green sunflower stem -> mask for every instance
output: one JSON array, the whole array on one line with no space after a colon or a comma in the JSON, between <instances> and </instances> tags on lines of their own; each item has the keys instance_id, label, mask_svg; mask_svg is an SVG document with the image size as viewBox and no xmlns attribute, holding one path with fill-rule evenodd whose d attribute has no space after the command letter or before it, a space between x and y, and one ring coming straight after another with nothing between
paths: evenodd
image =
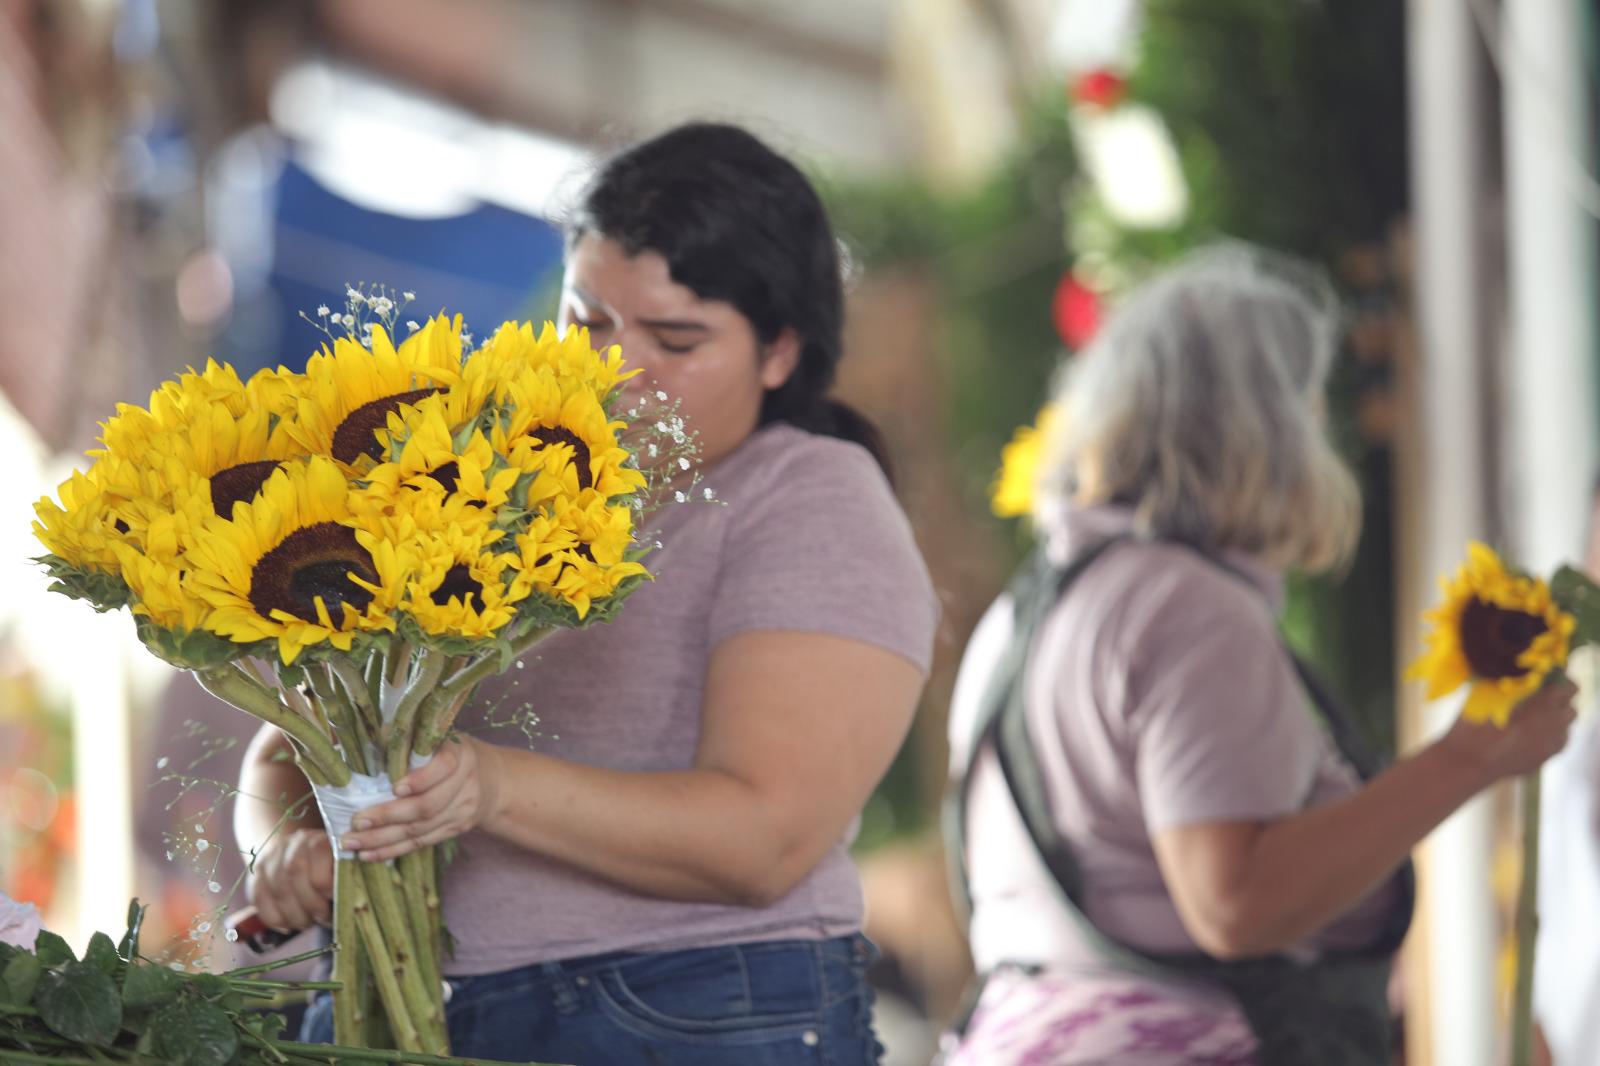
<instances>
[{"instance_id":1,"label":"green sunflower stem","mask_svg":"<svg viewBox=\"0 0 1600 1066\"><path fill-rule=\"evenodd\" d=\"M387 949L387 956L400 990L409 1019L422 1042L421 1050L447 1054L448 1042L443 1030L442 989L438 985L428 986L425 982L410 923L402 904L393 869L386 863L362 863L363 880ZM382 964L374 957L373 964L375 970ZM390 1009L391 1024L396 1019Z\"/></svg>"},{"instance_id":2,"label":"green sunflower stem","mask_svg":"<svg viewBox=\"0 0 1600 1066\"><path fill-rule=\"evenodd\" d=\"M420 652L409 684L399 702L393 721L389 723L386 755L388 772L392 781L398 782L409 772L417 714L426 699L438 686L443 673L446 657L442 653L424 648Z\"/></svg>"},{"instance_id":3,"label":"green sunflower stem","mask_svg":"<svg viewBox=\"0 0 1600 1066\"><path fill-rule=\"evenodd\" d=\"M312 724L286 707L277 695L240 669L231 665L194 672L201 686L214 696L259 718L283 731L297 743L302 759L327 781L337 785L347 784L350 778L350 768L339 755L328 737Z\"/></svg>"},{"instance_id":4,"label":"green sunflower stem","mask_svg":"<svg viewBox=\"0 0 1600 1066\"><path fill-rule=\"evenodd\" d=\"M381 717L372 702L364 673L361 668L351 657L336 654L328 659L329 668L338 681L352 707L374 731L381 723Z\"/></svg>"},{"instance_id":5,"label":"green sunflower stem","mask_svg":"<svg viewBox=\"0 0 1600 1066\"><path fill-rule=\"evenodd\" d=\"M350 876L349 883L354 887L353 917L370 964L370 970L392 1034L401 1051L419 1052L423 1050L423 1043L401 983L401 967L394 959L369 894L369 870L374 864L358 864L358 876Z\"/></svg>"},{"instance_id":6,"label":"green sunflower stem","mask_svg":"<svg viewBox=\"0 0 1600 1066\"><path fill-rule=\"evenodd\" d=\"M1536 770L1523 777L1522 832L1522 872L1515 923L1517 949L1511 1036L1512 1066L1531 1066L1533 1059L1533 1031L1532 998L1535 954L1538 932L1537 896L1538 887L1541 774Z\"/></svg>"},{"instance_id":7,"label":"green sunflower stem","mask_svg":"<svg viewBox=\"0 0 1600 1066\"><path fill-rule=\"evenodd\" d=\"M369 737L362 724L355 707L331 675L309 666L306 675L323 713L339 735L344 758L355 772L362 774L371 773L366 754Z\"/></svg>"},{"instance_id":8,"label":"green sunflower stem","mask_svg":"<svg viewBox=\"0 0 1600 1066\"><path fill-rule=\"evenodd\" d=\"M356 923L355 911L357 886L352 883L362 877L356 861L342 859L337 861L335 879L335 936L333 978L342 984L342 990L333 996L335 1043L349 1045L363 1043L364 1005L361 993L364 976L361 965L363 949Z\"/></svg>"},{"instance_id":9,"label":"green sunflower stem","mask_svg":"<svg viewBox=\"0 0 1600 1066\"><path fill-rule=\"evenodd\" d=\"M436 899L429 874L436 865L435 847L429 846L402 856L397 863L404 907L416 946L418 964L423 984L431 992L442 991L442 977L440 963L440 938Z\"/></svg>"},{"instance_id":10,"label":"green sunflower stem","mask_svg":"<svg viewBox=\"0 0 1600 1066\"><path fill-rule=\"evenodd\" d=\"M501 656L490 654L478 659L433 689L424 703L414 749L420 755L432 755L448 735L465 697L482 681L500 672ZM540 627L512 649L512 656L525 655L554 630Z\"/></svg>"}]
</instances>

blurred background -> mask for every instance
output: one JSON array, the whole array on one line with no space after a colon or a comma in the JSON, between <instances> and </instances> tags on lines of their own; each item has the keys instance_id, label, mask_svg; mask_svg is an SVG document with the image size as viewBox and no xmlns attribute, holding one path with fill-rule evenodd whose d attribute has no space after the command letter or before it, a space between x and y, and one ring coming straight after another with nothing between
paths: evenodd
<instances>
[{"instance_id":1,"label":"blurred background","mask_svg":"<svg viewBox=\"0 0 1600 1066\"><path fill-rule=\"evenodd\" d=\"M879 1020L892 1064L926 1062L969 974L960 921L949 906L936 816L945 776L944 710L965 636L1027 545L1026 530L990 517L986 498L1002 442L1036 414L1054 370L1087 341L1118 292L1182 250L1223 234L1271 244L1322 263L1346 297L1349 329L1333 385L1331 427L1362 480L1368 521L1357 561L1339 580L1294 582L1286 626L1385 743L1403 750L1450 719L1396 679L1417 646L1416 616L1469 537L1487 538L1536 571L1582 554L1596 467L1596 5L1575 0L552 0L0 0L0 593L0 891L33 903L74 943L119 926L131 895L153 903L146 939L181 957L227 966L236 948L216 935L241 873L225 800L250 723L138 648L127 617L99 617L47 592L32 564L31 509L92 446L98 420L184 366L215 356L246 373L267 365L300 366L321 337L299 315L342 302L346 282L381 282L485 325L553 314L563 209L600 153L694 116L738 121L803 162L823 189L850 263L849 353L840 390L884 426L945 611L935 672L915 731L865 818L859 849L869 897L869 932L884 949ZM1407 1062L1471 1066L1495 1061L1503 1027L1509 910L1517 882L1513 795L1474 802L1424 849L1422 907L1400 981Z\"/></svg>"}]
</instances>

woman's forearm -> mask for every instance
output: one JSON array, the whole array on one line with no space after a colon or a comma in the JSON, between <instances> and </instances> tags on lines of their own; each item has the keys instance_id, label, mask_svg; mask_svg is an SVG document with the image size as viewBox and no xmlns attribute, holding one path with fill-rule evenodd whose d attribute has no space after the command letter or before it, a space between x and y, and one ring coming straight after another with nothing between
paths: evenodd
<instances>
[{"instance_id":1,"label":"woman's forearm","mask_svg":"<svg viewBox=\"0 0 1600 1066\"><path fill-rule=\"evenodd\" d=\"M295 764L293 747L279 730L264 725L252 739L246 751L241 770L240 792L235 801L234 828L237 843L246 851L257 850L274 831L281 833L292 828L321 827L320 811L309 798L311 784Z\"/></svg>"},{"instance_id":2,"label":"woman's forearm","mask_svg":"<svg viewBox=\"0 0 1600 1066\"><path fill-rule=\"evenodd\" d=\"M575 764L535 753L493 746L490 756L499 763L494 776L502 784L481 830L513 844L647 895L682 900L763 906L783 896L821 857L809 852L801 831L755 788L731 774L709 769L655 772L616 771Z\"/></svg>"},{"instance_id":3,"label":"woman's forearm","mask_svg":"<svg viewBox=\"0 0 1600 1066\"><path fill-rule=\"evenodd\" d=\"M1227 913L1214 916L1224 955L1247 956L1279 951L1329 925L1387 879L1431 830L1488 783L1482 772L1436 743L1393 766L1349 797L1261 827L1250 842L1243 861L1234 866L1240 873L1240 884L1219 896L1228 901ZM1214 952L1218 944L1201 944Z\"/></svg>"}]
</instances>

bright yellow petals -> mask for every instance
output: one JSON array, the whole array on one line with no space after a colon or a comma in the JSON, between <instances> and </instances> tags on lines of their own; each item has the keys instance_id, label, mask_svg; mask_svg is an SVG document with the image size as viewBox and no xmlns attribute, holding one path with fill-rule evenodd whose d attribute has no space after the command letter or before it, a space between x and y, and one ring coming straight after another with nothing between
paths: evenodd
<instances>
[{"instance_id":1,"label":"bright yellow petals","mask_svg":"<svg viewBox=\"0 0 1600 1066\"><path fill-rule=\"evenodd\" d=\"M461 316L451 320L441 315L431 320L396 348L381 325L372 327L370 350L354 340L341 338L309 360L291 433L306 453L328 456L355 470L364 471L383 458L379 433L386 430L388 415L458 382L461 369Z\"/></svg>"},{"instance_id":2,"label":"bright yellow petals","mask_svg":"<svg viewBox=\"0 0 1600 1066\"><path fill-rule=\"evenodd\" d=\"M1053 433L1059 414L1059 407L1048 403L1039 413L1034 425L1020 427L1002 451L1001 467L991 488L991 509L998 517L1016 517L1030 514L1033 510L1038 473L1045 444Z\"/></svg>"},{"instance_id":3,"label":"bright yellow petals","mask_svg":"<svg viewBox=\"0 0 1600 1066\"><path fill-rule=\"evenodd\" d=\"M125 541L129 525L116 514L117 500L85 473L75 472L57 489L58 503L48 497L41 498L35 505L37 520L32 524L35 535L49 552L74 567L116 575L122 571L115 545Z\"/></svg>"},{"instance_id":4,"label":"bright yellow petals","mask_svg":"<svg viewBox=\"0 0 1600 1066\"><path fill-rule=\"evenodd\" d=\"M603 353L592 348L587 329L569 327L565 333L558 333L554 325L547 321L536 335L532 323L505 322L468 361L463 374L463 381L471 384L473 393L482 396L504 396L501 383L516 379L523 370L544 370L561 382L563 399L581 391L591 392L602 403L614 389L641 371L626 370L620 349L613 344Z\"/></svg>"},{"instance_id":5,"label":"bright yellow petals","mask_svg":"<svg viewBox=\"0 0 1600 1066\"><path fill-rule=\"evenodd\" d=\"M528 506L546 503L559 494L570 500L591 489L607 499L633 494L645 486L644 474L628 465L629 453L620 446L618 433L626 424L608 420L603 406L593 393L582 389L564 397L559 377L546 372L519 375L508 384L506 399L513 407L508 423L494 427L492 438L493 449L522 471L555 479L555 483L543 482L530 489Z\"/></svg>"},{"instance_id":6,"label":"bright yellow petals","mask_svg":"<svg viewBox=\"0 0 1600 1066\"><path fill-rule=\"evenodd\" d=\"M436 534L424 535L412 543L418 565L407 587L407 597L402 607L427 635L481 639L492 637L516 616L516 603L528 595L527 583L513 582L515 557L497 552L501 531L485 529L471 534L457 527Z\"/></svg>"},{"instance_id":7,"label":"bright yellow petals","mask_svg":"<svg viewBox=\"0 0 1600 1066\"><path fill-rule=\"evenodd\" d=\"M187 572L182 566L162 557L144 554L127 545L118 545L117 550L122 566L122 574L133 596L132 611L158 626L179 633L187 633L204 628L204 622L211 610L210 602L198 594L187 579Z\"/></svg>"},{"instance_id":8,"label":"bright yellow petals","mask_svg":"<svg viewBox=\"0 0 1600 1066\"><path fill-rule=\"evenodd\" d=\"M535 591L570 605L583 620L595 602L611 597L626 578L649 574L643 565L626 558L633 534L632 511L626 507L608 504L597 492L590 491L575 501L566 501L551 514L547 522L537 522L517 541L523 568Z\"/></svg>"},{"instance_id":9,"label":"bright yellow petals","mask_svg":"<svg viewBox=\"0 0 1600 1066\"><path fill-rule=\"evenodd\" d=\"M1407 671L1407 679L1426 681L1428 699L1438 698L1465 684L1472 685L1463 714L1471 721L1489 721L1504 727L1517 703L1538 689L1552 671L1564 667L1576 621L1553 601L1545 581L1509 572L1493 550L1476 541L1469 545L1467 560L1454 576L1441 582L1445 600L1423 616L1431 628L1426 636L1427 650Z\"/></svg>"},{"instance_id":10,"label":"bright yellow petals","mask_svg":"<svg viewBox=\"0 0 1600 1066\"><path fill-rule=\"evenodd\" d=\"M304 649L326 642L347 651L356 632L394 628L392 612L403 590L382 585L371 554L359 542L350 516L348 482L334 462L318 456L309 461L287 463L270 477L255 500L235 506L231 522L212 515L187 557L192 585L213 610L205 620L205 628L240 644L276 639L283 662L292 663Z\"/></svg>"}]
</instances>

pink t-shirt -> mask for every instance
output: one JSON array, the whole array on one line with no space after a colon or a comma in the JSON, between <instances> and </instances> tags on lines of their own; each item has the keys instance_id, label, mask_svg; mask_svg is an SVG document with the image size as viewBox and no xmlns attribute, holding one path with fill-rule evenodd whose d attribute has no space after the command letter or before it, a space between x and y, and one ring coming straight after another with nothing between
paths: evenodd
<instances>
[{"instance_id":1,"label":"pink t-shirt","mask_svg":"<svg viewBox=\"0 0 1600 1066\"><path fill-rule=\"evenodd\" d=\"M1162 879L1151 843L1152 833L1182 825L1219 821L1276 819L1346 796L1360 783L1314 715L1274 627L1282 592L1280 577L1249 557L1233 554L1226 560L1250 579L1247 583L1180 545L1134 541L1113 546L1083 573L1041 626L1024 680L1029 731L1049 789L1052 812L1081 869L1085 911L1100 929L1125 942L1151 951L1196 951ZM1059 892L1028 837L991 753L984 751L973 770L966 844L974 908L969 935L980 972L1003 962L1040 963L1055 973L1104 974L1104 967L1062 909ZM979 624L962 665L951 712L952 766L964 767L988 680L1010 637L1011 604L1003 597ZM1069 511L1047 544L1059 560L1104 536L1131 529L1131 513L1119 507ZM1374 934L1395 892L1392 881L1297 951L1362 944Z\"/></svg>"},{"instance_id":2,"label":"pink t-shirt","mask_svg":"<svg viewBox=\"0 0 1600 1066\"><path fill-rule=\"evenodd\" d=\"M938 605L908 523L871 455L856 445L776 423L759 430L703 478L723 504L699 502L669 507L653 520L664 548L647 561L657 579L638 590L610 624L552 635L519 667L481 686L477 707L463 714L460 726L487 740L526 748L530 740L515 726L486 726L527 705L540 717L534 745L546 754L589 765L640 771L685 769L695 761L708 657L721 640L751 630L795 630L833 634L888 649L928 671ZM763 909L650 898L476 832L462 838L458 860L446 871L443 895L446 924L458 943L447 973L469 975L618 950L649 951L785 938L825 938L857 931L863 916L858 873L847 851L854 827L786 897Z\"/></svg>"}]
</instances>

